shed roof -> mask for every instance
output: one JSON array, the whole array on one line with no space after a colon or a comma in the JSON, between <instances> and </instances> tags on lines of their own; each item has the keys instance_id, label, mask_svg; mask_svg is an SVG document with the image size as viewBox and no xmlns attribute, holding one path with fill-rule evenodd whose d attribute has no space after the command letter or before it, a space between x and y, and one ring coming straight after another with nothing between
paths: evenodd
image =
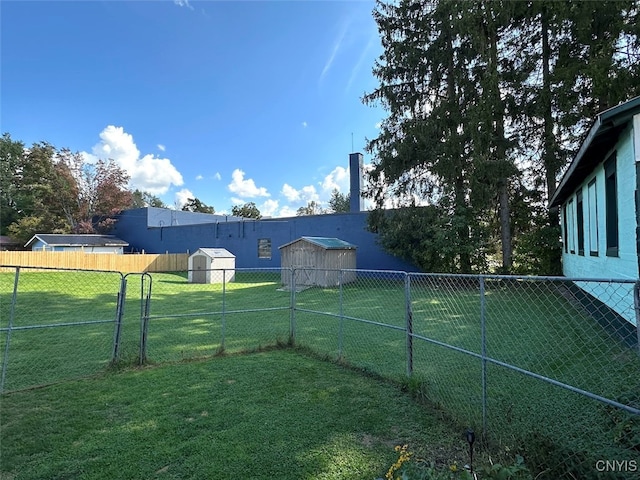
<instances>
[{"instance_id":1,"label":"shed roof","mask_svg":"<svg viewBox=\"0 0 640 480\"><path fill-rule=\"evenodd\" d=\"M235 255L223 248L208 248L200 248L192 254L192 256L197 254L202 253L212 258L235 258Z\"/></svg>"},{"instance_id":2,"label":"shed roof","mask_svg":"<svg viewBox=\"0 0 640 480\"><path fill-rule=\"evenodd\" d=\"M84 234L36 234L24 245L27 247L39 240L46 245L57 246L108 246L125 247L130 244L112 235Z\"/></svg>"},{"instance_id":3,"label":"shed roof","mask_svg":"<svg viewBox=\"0 0 640 480\"><path fill-rule=\"evenodd\" d=\"M549 201L550 207L563 203L594 169L599 163L605 160L604 156L617 143L619 134L624 130L635 114L640 113L640 95L626 102L609 109L597 115L595 120L580 148L561 180L553 196Z\"/></svg>"},{"instance_id":4,"label":"shed roof","mask_svg":"<svg viewBox=\"0 0 640 480\"><path fill-rule=\"evenodd\" d=\"M305 236L283 245L278 248L281 249L299 241L305 241L325 249L328 250L333 250L356 249L356 246L350 243L343 240L337 238L325 237L314 237Z\"/></svg>"}]
</instances>

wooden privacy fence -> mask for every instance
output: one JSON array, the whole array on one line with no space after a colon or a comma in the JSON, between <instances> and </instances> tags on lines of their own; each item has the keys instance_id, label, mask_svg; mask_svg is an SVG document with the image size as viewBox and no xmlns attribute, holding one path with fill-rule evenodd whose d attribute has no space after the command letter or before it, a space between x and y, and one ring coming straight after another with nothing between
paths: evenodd
<instances>
[{"instance_id":1,"label":"wooden privacy fence","mask_svg":"<svg viewBox=\"0 0 640 480\"><path fill-rule=\"evenodd\" d=\"M97 270L114 271L125 273L142 272L186 271L188 267L188 260L189 254L185 253L171 254L119 254L71 252L0 251L0 265L17 266Z\"/></svg>"}]
</instances>

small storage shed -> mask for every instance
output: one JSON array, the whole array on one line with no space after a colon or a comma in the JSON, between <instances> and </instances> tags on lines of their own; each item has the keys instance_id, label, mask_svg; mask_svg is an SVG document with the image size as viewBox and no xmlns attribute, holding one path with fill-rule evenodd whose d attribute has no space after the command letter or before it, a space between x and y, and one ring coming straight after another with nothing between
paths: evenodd
<instances>
[{"instance_id":1,"label":"small storage shed","mask_svg":"<svg viewBox=\"0 0 640 480\"><path fill-rule=\"evenodd\" d=\"M338 238L318 237L309 237L305 236L279 247L281 255L282 279L283 285L290 287L291 280L290 269L295 269L295 288L313 286L330 287L340 285L340 269L356 269L356 246ZM342 279L343 283L355 281L356 277L356 271L343 272Z\"/></svg>"},{"instance_id":2,"label":"small storage shed","mask_svg":"<svg viewBox=\"0 0 640 480\"><path fill-rule=\"evenodd\" d=\"M188 262L188 279L189 283L217 283L230 282L235 279L235 256L227 250L223 248L200 248L189 257Z\"/></svg>"}]
</instances>

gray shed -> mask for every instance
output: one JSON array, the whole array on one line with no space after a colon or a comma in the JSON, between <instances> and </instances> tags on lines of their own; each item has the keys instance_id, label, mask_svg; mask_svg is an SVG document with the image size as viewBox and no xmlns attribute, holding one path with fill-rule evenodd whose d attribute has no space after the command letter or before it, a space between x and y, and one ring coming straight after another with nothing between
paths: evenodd
<instances>
[{"instance_id":1,"label":"gray shed","mask_svg":"<svg viewBox=\"0 0 640 480\"><path fill-rule=\"evenodd\" d=\"M188 279L189 283L220 283L233 281L235 278L235 256L227 250L222 248L200 248L189 257L188 262Z\"/></svg>"},{"instance_id":2,"label":"gray shed","mask_svg":"<svg viewBox=\"0 0 640 480\"><path fill-rule=\"evenodd\" d=\"M282 281L283 285L290 287L291 280L290 269L295 268L295 287L314 286L330 287L340 285L340 270L347 269L356 270L356 246L338 238L316 237L309 237L305 236L279 247L281 253ZM356 271L343 272L342 279L343 283L351 282L356 280Z\"/></svg>"}]
</instances>

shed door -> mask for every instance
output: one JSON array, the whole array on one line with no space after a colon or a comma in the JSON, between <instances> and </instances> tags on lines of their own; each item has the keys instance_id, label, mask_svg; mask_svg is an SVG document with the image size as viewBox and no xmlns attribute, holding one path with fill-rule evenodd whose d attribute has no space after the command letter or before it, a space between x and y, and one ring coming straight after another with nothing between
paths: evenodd
<instances>
[{"instance_id":1,"label":"shed door","mask_svg":"<svg viewBox=\"0 0 640 480\"><path fill-rule=\"evenodd\" d=\"M197 255L193 257L193 283L206 283L207 257L203 255Z\"/></svg>"},{"instance_id":2,"label":"shed door","mask_svg":"<svg viewBox=\"0 0 640 480\"><path fill-rule=\"evenodd\" d=\"M292 247L292 265L295 269L295 281L296 285L312 285L315 283L313 279L313 273L315 268L315 254L314 250L303 245L302 245Z\"/></svg>"}]
</instances>

